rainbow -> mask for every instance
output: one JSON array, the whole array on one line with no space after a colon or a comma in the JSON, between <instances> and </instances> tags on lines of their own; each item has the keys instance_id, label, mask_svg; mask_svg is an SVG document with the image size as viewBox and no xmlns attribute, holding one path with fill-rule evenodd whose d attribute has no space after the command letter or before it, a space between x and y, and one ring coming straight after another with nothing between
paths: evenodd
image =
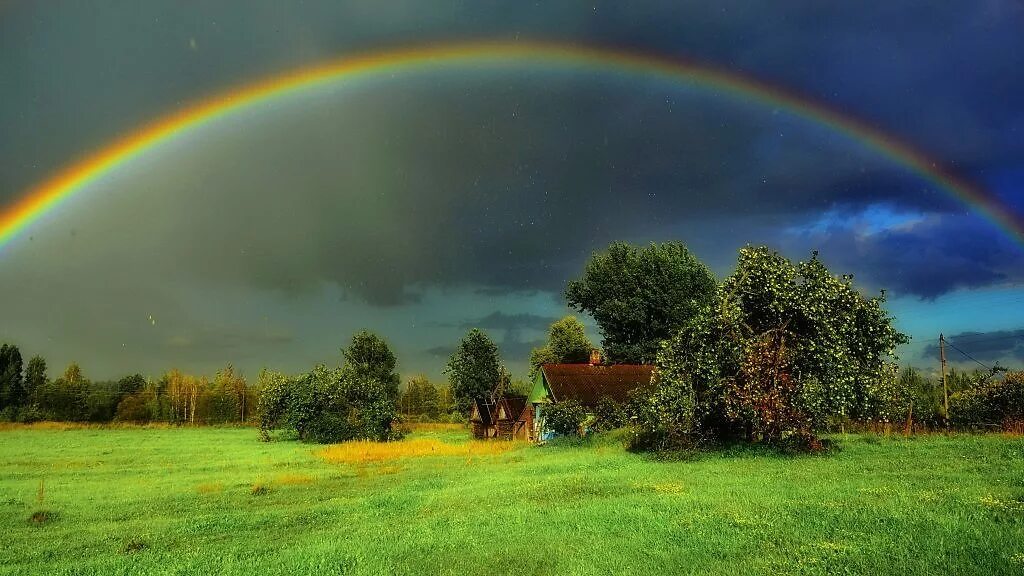
<instances>
[{"instance_id":1,"label":"rainbow","mask_svg":"<svg viewBox=\"0 0 1024 576\"><path fill-rule=\"evenodd\" d=\"M982 189L954 175L909 145L863 122L776 86L731 72L683 60L615 49L533 41L523 42L481 42L446 44L380 52L329 61L276 76L229 91L186 107L118 140L111 145L82 159L30 190L12 205L0 212L0 248L46 213L102 176L166 140L248 106L335 81L390 74L429 67L463 64L494 65L509 62L534 62L656 76L672 81L693 84L735 97L775 107L835 130L904 166L931 184L979 212L1016 241L1024 246L1024 218L1011 211Z\"/></svg>"}]
</instances>

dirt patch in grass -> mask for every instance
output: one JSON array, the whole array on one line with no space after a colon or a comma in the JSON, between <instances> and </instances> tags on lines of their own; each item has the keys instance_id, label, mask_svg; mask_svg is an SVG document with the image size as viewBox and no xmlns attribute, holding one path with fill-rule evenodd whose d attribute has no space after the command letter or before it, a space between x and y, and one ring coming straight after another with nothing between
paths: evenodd
<instances>
[{"instance_id":1,"label":"dirt patch in grass","mask_svg":"<svg viewBox=\"0 0 1024 576\"><path fill-rule=\"evenodd\" d=\"M130 554L143 551L149 546L142 538L134 537L127 540L123 545L120 550L122 554Z\"/></svg>"},{"instance_id":2,"label":"dirt patch in grass","mask_svg":"<svg viewBox=\"0 0 1024 576\"><path fill-rule=\"evenodd\" d=\"M449 444L433 438L420 438L386 443L366 441L347 442L330 446L320 451L318 455L329 462L349 464L362 464L380 462L410 458L436 456L453 456L470 458L503 454L525 446L523 442L507 441L472 441L456 444Z\"/></svg>"},{"instance_id":3,"label":"dirt patch in grass","mask_svg":"<svg viewBox=\"0 0 1024 576\"><path fill-rule=\"evenodd\" d=\"M56 519L56 515L54 512L46 510L37 510L30 515L28 519L28 523L35 525L42 525L50 523Z\"/></svg>"}]
</instances>

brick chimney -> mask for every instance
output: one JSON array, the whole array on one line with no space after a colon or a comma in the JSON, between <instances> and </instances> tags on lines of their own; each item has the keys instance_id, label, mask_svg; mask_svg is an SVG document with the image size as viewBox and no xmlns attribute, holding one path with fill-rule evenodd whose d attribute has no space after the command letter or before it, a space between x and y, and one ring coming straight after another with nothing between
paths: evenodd
<instances>
[{"instance_id":1,"label":"brick chimney","mask_svg":"<svg viewBox=\"0 0 1024 576\"><path fill-rule=\"evenodd\" d=\"M601 354L600 350L596 349L593 349L590 354L590 358L589 365L600 365L602 361Z\"/></svg>"}]
</instances>

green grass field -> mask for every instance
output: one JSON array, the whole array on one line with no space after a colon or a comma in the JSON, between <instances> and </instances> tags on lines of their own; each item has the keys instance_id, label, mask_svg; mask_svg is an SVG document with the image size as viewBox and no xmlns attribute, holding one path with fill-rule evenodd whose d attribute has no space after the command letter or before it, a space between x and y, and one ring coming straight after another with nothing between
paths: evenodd
<instances>
[{"instance_id":1,"label":"green grass field","mask_svg":"<svg viewBox=\"0 0 1024 576\"><path fill-rule=\"evenodd\" d=\"M666 463L626 452L611 438L581 446L524 447L496 455L401 457L366 463L329 463L318 454L322 447L282 441L260 444L253 429L86 429L10 429L0 431L0 571L5 574L560 574L1024 574L1024 439L995 436L924 437L913 439L850 436L837 439L842 449L826 456L784 457L757 450L737 450ZM464 431L414 432L413 438L434 438L450 444L466 442ZM41 524L29 518L43 508L52 515ZM38 502L40 480L45 481L42 503Z\"/></svg>"}]
</instances>

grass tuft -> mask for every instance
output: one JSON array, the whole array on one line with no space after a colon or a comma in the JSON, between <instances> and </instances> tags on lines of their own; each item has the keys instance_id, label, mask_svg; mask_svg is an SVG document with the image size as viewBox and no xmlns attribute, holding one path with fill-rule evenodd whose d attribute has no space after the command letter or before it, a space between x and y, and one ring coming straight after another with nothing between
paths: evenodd
<instances>
[{"instance_id":1,"label":"grass tuft","mask_svg":"<svg viewBox=\"0 0 1024 576\"><path fill-rule=\"evenodd\" d=\"M122 554L130 554L142 551L148 548L148 544L142 539L136 536L129 539L123 545L120 550Z\"/></svg>"}]
</instances>

